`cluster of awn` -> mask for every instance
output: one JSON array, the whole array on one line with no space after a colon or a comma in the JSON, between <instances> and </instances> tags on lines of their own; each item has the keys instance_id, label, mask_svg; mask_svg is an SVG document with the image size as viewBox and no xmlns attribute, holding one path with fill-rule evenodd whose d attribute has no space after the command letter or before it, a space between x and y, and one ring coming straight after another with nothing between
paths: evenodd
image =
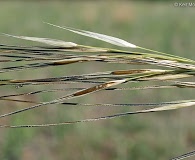
<instances>
[{"instance_id":1,"label":"cluster of awn","mask_svg":"<svg viewBox=\"0 0 195 160\"><path fill-rule=\"evenodd\" d=\"M44 127L64 125L71 124L108 119L135 114L173 110L186 107L195 106L195 99L159 103L139 104L94 104L68 103L67 100L68 100L96 92L104 91L123 90L141 90L167 88L195 88L195 83L192 81L185 81L185 78L194 77L195 73L195 61L185 58L160 52L137 46L121 39L101 34L68 27L62 27L47 23L47 24L73 32L85 36L107 42L121 47L130 48L135 48L143 50L145 52L134 52L125 50L121 50L109 48L96 47L81 45L71 42L67 42L59 40L44 38L20 36L17 36L5 34L4 35L16 38L43 43L49 46L34 47L22 46L0 45L0 62L14 64L20 62L29 62L24 65L17 65L0 68L0 74L2 73L15 72L30 69L35 69L53 66L65 65L77 63L83 63L93 61L107 63L127 64L131 65L144 64L155 66L160 66L167 69L140 69L118 70L85 74L49 78L35 79L0 79L0 86L11 85L17 86L54 84L65 83L63 84L74 83L78 83L93 84L93 86L82 88L66 88L56 89L38 90L33 92L5 95L1 95L0 100L28 103L33 104L29 107L6 113L0 115L0 119L6 117L40 107L52 104L77 105L98 106L140 106L148 108L135 111L121 113L105 116L73 121L68 121L59 123L27 125L0 125L1 128ZM39 102L16 99L17 97L51 92L57 92L61 90L69 90L74 92L46 102ZM155 81L164 82L163 84L138 87L120 88L120 85L135 82L141 83L144 81ZM172 159L173 160L180 160L195 155L195 151L193 151Z\"/></svg>"}]
</instances>

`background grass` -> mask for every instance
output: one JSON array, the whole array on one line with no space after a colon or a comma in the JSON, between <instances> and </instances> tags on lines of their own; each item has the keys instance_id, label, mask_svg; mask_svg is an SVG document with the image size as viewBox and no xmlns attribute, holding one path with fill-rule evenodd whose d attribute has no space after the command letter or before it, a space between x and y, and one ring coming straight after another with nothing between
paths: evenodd
<instances>
[{"instance_id":1,"label":"background grass","mask_svg":"<svg viewBox=\"0 0 195 160\"><path fill-rule=\"evenodd\" d=\"M102 42L70 33L66 31L55 28L42 23L44 21L63 26L63 25L101 33L121 38L138 45L141 46L189 58L194 59L195 43L194 17L195 11L193 7L174 7L172 2L160 2L156 3L148 2L130 2L126 1L122 2L117 1L113 2L92 2L88 1L80 2L61 2L63 1L49 2L7 2L5 1L0 3L0 32L18 35L45 37L70 41L82 44L106 47L112 46ZM5 160L17 160L29 159L34 160L73 159L112 159L117 160L121 159L146 160L162 160L170 158L195 148L194 108L175 111L125 117L111 120L49 128L9 129L1 129L0 136L0 159ZM1 120L1 124L9 123L16 124L56 122L78 119L129 110L128 108L113 109L92 107L76 107L56 105L41 108L8 118ZM134 103L138 102L142 103L168 101L194 98L194 91L191 89L170 89L168 90L153 90L141 91L109 92L109 94L101 92L90 95L83 98L79 98L77 102L108 103ZM1 79L6 78L33 78L54 77L75 74L96 72L117 69L130 69L133 67L126 64L111 64L91 63L71 65L24 72L1 74ZM7 87L0 87L0 95L37 90L37 88L24 87L17 89L13 86ZM25 107L25 104L6 102L1 101L1 106L0 111L4 113L18 108ZM36 43L0 36L0 43L7 44L16 44L39 45ZM65 93L58 94L49 94L29 97L33 100L48 101ZM42 86L43 89L48 86ZM4 64L0 64L2 68Z\"/></svg>"}]
</instances>

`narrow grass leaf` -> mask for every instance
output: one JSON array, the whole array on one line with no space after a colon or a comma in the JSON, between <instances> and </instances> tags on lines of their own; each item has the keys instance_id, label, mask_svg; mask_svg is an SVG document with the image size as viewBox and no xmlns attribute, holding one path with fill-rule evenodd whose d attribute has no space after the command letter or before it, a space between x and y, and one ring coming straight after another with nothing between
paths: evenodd
<instances>
[{"instance_id":1,"label":"narrow grass leaf","mask_svg":"<svg viewBox=\"0 0 195 160\"><path fill-rule=\"evenodd\" d=\"M112 115L105 116L93 118L86 119L74 121L68 121L60 123L45 124L29 125L18 125L14 126L10 125L0 125L1 128L20 128L37 127L45 127L58 126L71 124L82 123L94 121L109 119L113 119L114 118L126 116L135 114L139 114L146 113L155 112L171 110L180 109L180 108L189 107L195 105L195 100L189 100L176 104L165 105L160 107L149 109L140 110L132 112L128 112L120 113Z\"/></svg>"},{"instance_id":2,"label":"narrow grass leaf","mask_svg":"<svg viewBox=\"0 0 195 160\"><path fill-rule=\"evenodd\" d=\"M19 113L29 110L43 106L49 105L52 104L58 104L65 100L66 100L82 96L92 93L105 89L110 87L124 83L127 80L125 79L121 80L119 80L111 81L101 84L78 91L59 98L48 102L40 103L36 105L22 109L15 111L4 114L1 114L0 117L1 118L8 116L9 116Z\"/></svg>"},{"instance_id":3,"label":"narrow grass leaf","mask_svg":"<svg viewBox=\"0 0 195 160\"><path fill-rule=\"evenodd\" d=\"M189 152L177 157L170 159L171 160L180 160L185 159L190 157L195 156L195 150L190 152Z\"/></svg>"}]
</instances>

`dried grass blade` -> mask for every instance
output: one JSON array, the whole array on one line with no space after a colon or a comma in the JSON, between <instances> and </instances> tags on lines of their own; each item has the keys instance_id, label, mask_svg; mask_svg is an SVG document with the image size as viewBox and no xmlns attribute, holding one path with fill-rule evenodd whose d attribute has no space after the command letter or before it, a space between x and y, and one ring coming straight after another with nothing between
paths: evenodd
<instances>
[{"instance_id":1,"label":"dried grass blade","mask_svg":"<svg viewBox=\"0 0 195 160\"><path fill-rule=\"evenodd\" d=\"M129 115L145 113L156 112L162 111L173 110L181 108L188 107L195 105L195 100L189 100L176 104L172 104L159 107L150 109L139 110L134 112L128 112L120 113L112 115L105 116L94 118L85 119L81 120L73 121L68 121L60 123L45 124L29 125L13 125L15 126L9 125L0 125L0 128L20 128L37 127L45 127L58 126L72 124L88 122L101 120L117 118L117 117L121 117Z\"/></svg>"},{"instance_id":2,"label":"dried grass blade","mask_svg":"<svg viewBox=\"0 0 195 160\"><path fill-rule=\"evenodd\" d=\"M84 106L101 107L149 107L154 106L152 107L157 107L165 105L170 105L182 103L179 101L175 101L177 102L170 102L154 103L130 103L122 104L102 103L91 104L87 103L83 103L69 102L64 102L58 103L58 104L71 106L69 105L73 106ZM23 100L19 99L5 98L1 98L0 100L8 101L19 102L26 103L30 103L39 104L40 102L35 101Z\"/></svg>"},{"instance_id":3,"label":"dried grass blade","mask_svg":"<svg viewBox=\"0 0 195 160\"><path fill-rule=\"evenodd\" d=\"M19 71L27 69L34 69L46 67L52 66L65 65L71 64L74 63L89 61L96 61L97 59L81 58L71 58L73 59L57 60L48 62L40 63L34 63L18 66L14 66L2 68L0 68L0 73L11 72L15 71Z\"/></svg>"},{"instance_id":4,"label":"dried grass blade","mask_svg":"<svg viewBox=\"0 0 195 160\"><path fill-rule=\"evenodd\" d=\"M195 150L190 152L189 152L174 158L170 159L171 160L180 160L185 159L190 157L195 156Z\"/></svg>"},{"instance_id":5,"label":"dried grass blade","mask_svg":"<svg viewBox=\"0 0 195 160\"><path fill-rule=\"evenodd\" d=\"M127 80L125 79L123 80L119 80L111 81L101 84L95 86L82 90L78 91L73 93L59 98L48 102L40 103L36 105L22 109L11 112L4 114L0 115L0 118L3 118L4 117L13 115L19 113L29 110L43 106L49 105L52 104L58 104L65 100L66 100L82 96L92 93L108 88L113 86L118 85L125 82Z\"/></svg>"}]
</instances>

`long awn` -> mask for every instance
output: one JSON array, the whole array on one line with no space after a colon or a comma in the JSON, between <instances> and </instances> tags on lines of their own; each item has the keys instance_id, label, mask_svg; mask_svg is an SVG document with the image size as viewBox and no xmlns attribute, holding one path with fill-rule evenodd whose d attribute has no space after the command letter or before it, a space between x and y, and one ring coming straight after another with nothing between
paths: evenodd
<instances>
[{"instance_id":1,"label":"long awn","mask_svg":"<svg viewBox=\"0 0 195 160\"><path fill-rule=\"evenodd\" d=\"M70 84L81 84L90 85L87 87L70 87L49 89L5 95L0 96L0 101L11 101L31 104L31 106L26 108L21 109L6 113L1 114L0 118L3 118L41 107L54 104L59 104L73 106L123 107L148 107L145 109L141 109L136 111L119 113L111 115L88 118L80 120L62 122L60 123L38 124L30 125L26 124L16 125L11 125L1 124L0 128L14 128L37 127L44 127L65 125L86 122L109 119L136 114L140 114L153 112L157 112L177 109L194 106L195 104L195 99L168 102L139 104L131 103L93 103L95 104L88 103L68 102L66 101L97 92L103 92L131 90L164 89L162 88L195 88L195 83L192 81L185 81L187 77L193 79L195 74L195 61L193 60L161 52L149 49L132 44L124 40L106 35L78 29L58 26L50 23L46 23L49 25L70 31L71 32L96 39L121 47L123 47L127 50L89 46L79 44L71 42L66 42L62 40L35 37L17 36L3 33L3 35L16 38L33 41L46 44L48 46L19 46L0 44L0 64L5 64L5 67L0 68L0 74L22 71L58 66L63 65L92 62L103 63L110 63L134 65L147 65L159 67L163 69L138 69L116 70L92 73L58 77L53 77L38 79L0 79L0 87L11 85L18 87L24 86L39 85ZM73 92L46 102L40 102L29 100L22 100L20 97L24 96L48 93L51 92L65 92L67 91L73 91ZM138 83L147 82L154 82L159 83L156 85L144 85L136 87L129 85L130 87L123 86L134 82ZM195 155L194 151L193 151L171 159L174 160L178 160L193 156ZM138 52L128 51L129 48L142 50L144 52ZM19 62L25 62L25 64L20 65L16 64Z\"/></svg>"}]
</instances>

